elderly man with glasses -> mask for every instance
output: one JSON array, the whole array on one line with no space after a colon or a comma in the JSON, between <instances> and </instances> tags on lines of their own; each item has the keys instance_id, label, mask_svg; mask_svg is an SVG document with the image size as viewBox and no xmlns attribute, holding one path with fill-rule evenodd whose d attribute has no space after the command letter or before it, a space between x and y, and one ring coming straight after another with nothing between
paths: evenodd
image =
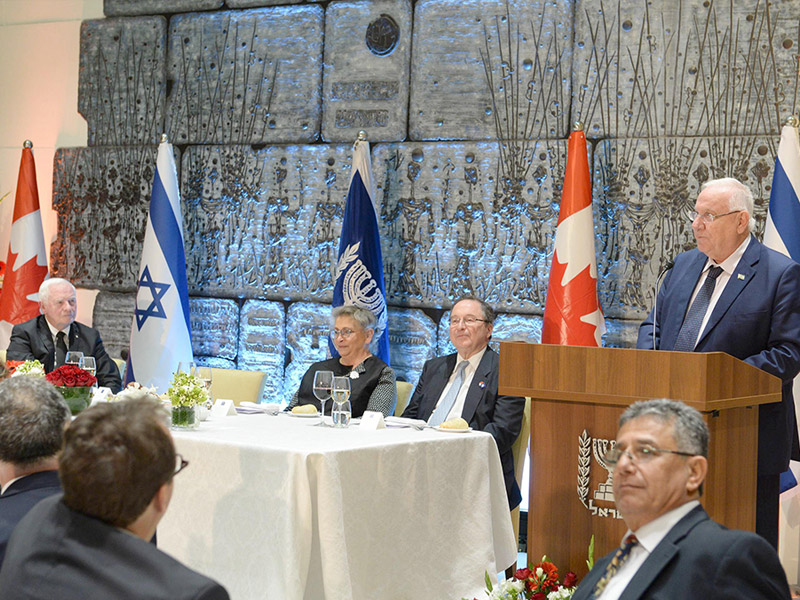
<instances>
[{"instance_id":1,"label":"elderly man with glasses","mask_svg":"<svg viewBox=\"0 0 800 600\"><path fill-rule=\"evenodd\" d=\"M800 265L783 255L765 247L754 238L753 199L751 191L737 180L728 178L708 182L703 186L690 217L697 248L677 256L662 285L650 314L640 327L637 348L694 352L725 352L780 378L783 386L781 402L759 406L759 419L756 516L756 530L776 548L778 543L779 488L780 474L788 469L789 459L800 459L792 384L800 369Z\"/></svg>"},{"instance_id":2,"label":"elderly man with glasses","mask_svg":"<svg viewBox=\"0 0 800 600\"><path fill-rule=\"evenodd\" d=\"M221 585L183 565L148 542L168 507L173 491L173 477L189 464L176 452L167 425L166 411L157 403L147 399L97 404L81 413L66 431L63 451L59 460L59 473L64 493L42 500L22 519L12 535L0 574L0 597L18 600L78 600L121 598L128 600L228 600L229 596Z\"/></svg>"},{"instance_id":3,"label":"elderly man with glasses","mask_svg":"<svg viewBox=\"0 0 800 600\"><path fill-rule=\"evenodd\" d=\"M487 303L476 298L462 298L454 305L450 315L450 338L458 353L432 359L426 362L416 388L403 416L426 420L433 426L437 426L446 420L461 417L474 429L491 433L495 439L500 455L510 508L516 507L521 502L521 494L515 479L512 446L520 431L524 407L524 398L498 395L499 356L487 345L492 335L495 313Z\"/></svg>"},{"instance_id":4,"label":"elderly man with glasses","mask_svg":"<svg viewBox=\"0 0 800 600\"><path fill-rule=\"evenodd\" d=\"M613 600L715 598L770 599L790 599L790 593L786 577L775 550L761 537L750 532L729 530L710 519L699 501L708 467L708 429L699 412L683 403L670 400L652 400L633 403L621 416L615 445L605 457L612 467L615 504L628 528L619 548L598 561L580 584L572 600Z\"/></svg>"}]
</instances>

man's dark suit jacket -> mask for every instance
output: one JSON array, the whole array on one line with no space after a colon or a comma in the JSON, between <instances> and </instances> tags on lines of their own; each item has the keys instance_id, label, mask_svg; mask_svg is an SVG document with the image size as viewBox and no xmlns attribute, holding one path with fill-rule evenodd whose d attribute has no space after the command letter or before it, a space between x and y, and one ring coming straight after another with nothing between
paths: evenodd
<instances>
[{"instance_id":1,"label":"man's dark suit jacket","mask_svg":"<svg viewBox=\"0 0 800 600\"><path fill-rule=\"evenodd\" d=\"M61 492L61 488L57 471L51 470L31 474L21 478L11 484L7 490L0 497L0 567L2 564L8 541L14 528L18 523L40 500Z\"/></svg>"},{"instance_id":2,"label":"man's dark suit jacket","mask_svg":"<svg viewBox=\"0 0 800 600\"><path fill-rule=\"evenodd\" d=\"M66 507L60 494L41 501L20 522L11 537L6 558L0 572L0 598L20 600L107 600L111 599L144 600L230 600L227 592L218 583L190 569L145 541L94 518L86 516Z\"/></svg>"},{"instance_id":3,"label":"man's dark suit jacket","mask_svg":"<svg viewBox=\"0 0 800 600\"><path fill-rule=\"evenodd\" d=\"M55 347L50 330L43 314L13 327L7 353L7 360L39 360L44 366L46 373L55 369ZM68 345L69 350L82 352L88 356L94 356L96 361L96 375L99 385L109 387L114 394L121 389L121 380L118 367L108 355L97 330L77 322L73 322L70 327Z\"/></svg>"},{"instance_id":4,"label":"man's dark suit jacket","mask_svg":"<svg viewBox=\"0 0 800 600\"><path fill-rule=\"evenodd\" d=\"M695 352L723 351L782 379L782 402L759 405L758 476L780 474L788 468L789 458L799 459L792 384L800 369L800 264L764 246L751 236L751 241L718 301L696 347ZM658 296L655 332L657 349L672 351L693 292L708 258L696 249L679 255L672 270L667 274ZM653 349L654 316L652 311L640 327L637 348Z\"/></svg>"},{"instance_id":5,"label":"man's dark suit jacket","mask_svg":"<svg viewBox=\"0 0 800 600\"><path fill-rule=\"evenodd\" d=\"M686 600L699 599L774 600L791 598L786 576L775 551L762 537L750 532L728 529L711 520L703 508L698 505L672 528L641 566L621 595L620 600ZM596 562L594 568L580 583L572 600L588 600L614 553L612 552Z\"/></svg>"},{"instance_id":6,"label":"man's dark suit jacket","mask_svg":"<svg viewBox=\"0 0 800 600\"><path fill-rule=\"evenodd\" d=\"M487 432L493 435L500 455L510 507L516 507L521 501L521 494L514 475L514 466L512 446L520 432L525 402L524 398L498 395L498 383L499 355L488 347L477 368L466 396L464 407L461 415L473 429ZM413 395L402 416L426 420L430 417L456 365L457 353L432 359L426 362Z\"/></svg>"}]
</instances>

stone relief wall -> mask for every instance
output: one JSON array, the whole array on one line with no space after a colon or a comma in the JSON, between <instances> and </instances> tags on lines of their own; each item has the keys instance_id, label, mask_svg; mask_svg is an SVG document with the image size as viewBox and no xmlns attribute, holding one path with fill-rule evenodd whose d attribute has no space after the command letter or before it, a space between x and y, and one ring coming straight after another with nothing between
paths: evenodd
<instances>
[{"instance_id":1,"label":"stone relief wall","mask_svg":"<svg viewBox=\"0 0 800 600\"><path fill-rule=\"evenodd\" d=\"M158 137L165 130L175 145L182 197L194 350L200 362L230 368L257 369L268 372L267 398L290 398L308 364L325 356L332 273L349 179L352 140L360 128L369 132L388 299L391 360L400 378L415 381L426 358L453 351L448 334L448 309L458 296L473 293L488 299L500 313L493 338L538 341L566 157L566 137L574 120L583 121L590 142L600 294L608 326L606 345L630 345L652 301L656 275L671 257L694 244L687 216L702 182L727 174L746 180L756 195L756 218L763 227L781 121L796 110L799 10L791 0L741 6L702 0L656 1L434 0L334 0L328 3L294 0L105 0L105 19L83 23L79 107L89 126L89 147L60 149L55 157L54 200L60 231L52 250L52 270L83 287L100 289L94 317L113 355L126 348Z\"/></svg>"}]
</instances>

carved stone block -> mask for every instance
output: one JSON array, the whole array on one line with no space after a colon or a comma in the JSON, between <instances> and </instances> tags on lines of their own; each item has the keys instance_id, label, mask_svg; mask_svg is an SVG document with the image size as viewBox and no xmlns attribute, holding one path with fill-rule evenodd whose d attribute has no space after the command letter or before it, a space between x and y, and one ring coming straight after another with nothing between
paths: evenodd
<instances>
[{"instance_id":1,"label":"carved stone block","mask_svg":"<svg viewBox=\"0 0 800 600\"><path fill-rule=\"evenodd\" d=\"M681 252L696 247L689 217L703 182L722 177L736 177L748 185L754 194L756 229L759 236L764 225L773 175L777 138L750 136L729 136L725 138L711 137L664 138L608 140L598 144L595 155L593 184L595 203L595 225L598 241L598 270L600 302L607 317L637 320L644 317L652 307L657 277L669 261Z\"/></svg>"},{"instance_id":2,"label":"carved stone block","mask_svg":"<svg viewBox=\"0 0 800 600\"><path fill-rule=\"evenodd\" d=\"M569 74L573 41L571 24L573 4L534 0L420 0L415 7L409 115L409 138L416 140L447 139L483 140L498 137L509 139L526 137L530 139L556 138L567 134L571 91Z\"/></svg>"},{"instance_id":3,"label":"carved stone block","mask_svg":"<svg viewBox=\"0 0 800 600\"><path fill-rule=\"evenodd\" d=\"M182 191L189 286L197 293L226 296L330 301L332 294L332 269L336 261L349 176L352 149L350 145L318 146L271 146L259 151L240 146L213 146L191 147L187 150L183 165Z\"/></svg>"},{"instance_id":4,"label":"carved stone block","mask_svg":"<svg viewBox=\"0 0 800 600\"><path fill-rule=\"evenodd\" d=\"M69 279L77 286L114 291L133 291L136 285L157 153L156 146L130 146L57 149L54 160L53 208L58 218L58 236L51 246L50 262L51 274ZM180 164L180 153L175 148L176 162Z\"/></svg>"},{"instance_id":5,"label":"carved stone block","mask_svg":"<svg viewBox=\"0 0 800 600\"><path fill-rule=\"evenodd\" d=\"M164 127L164 110L166 94L165 66L166 48L166 20L163 16L83 21L81 25L80 62L78 93L78 110L88 122L88 145L108 145L149 144L158 143Z\"/></svg>"},{"instance_id":6,"label":"carved stone block","mask_svg":"<svg viewBox=\"0 0 800 600\"><path fill-rule=\"evenodd\" d=\"M176 13L217 9L223 6L225 0L103 0L104 13L107 17L129 15L171 14ZM227 4L232 5L229 0Z\"/></svg>"},{"instance_id":7,"label":"carved stone block","mask_svg":"<svg viewBox=\"0 0 800 600\"><path fill-rule=\"evenodd\" d=\"M322 134L325 141L342 142L354 142L360 129L367 130L370 141L399 141L405 139L408 110L409 70L411 48L412 10L410 0L381 0L371 1L357 0L342 2L330 2L326 12Z\"/></svg>"},{"instance_id":8,"label":"carved stone block","mask_svg":"<svg viewBox=\"0 0 800 600\"><path fill-rule=\"evenodd\" d=\"M304 1L302 0L226 0L226 5L230 8L234 9L237 8L251 8L271 6L296 4ZM306 0L306 2L321 2L324 0Z\"/></svg>"},{"instance_id":9,"label":"carved stone block","mask_svg":"<svg viewBox=\"0 0 800 600\"><path fill-rule=\"evenodd\" d=\"M92 324L100 333L105 349L111 357L120 358L122 351L129 349L132 323L135 305L135 293L126 293L100 292L95 299Z\"/></svg>"},{"instance_id":10,"label":"carved stone block","mask_svg":"<svg viewBox=\"0 0 800 600\"><path fill-rule=\"evenodd\" d=\"M318 5L278 7L240 11L179 15L171 17L169 29L168 77L173 83L167 106L167 130L175 143L239 143L252 144L290 142L311 142L318 139L320 130L323 35L323 9Z\"/></svg>"},{"instance_id":11,"label":"carved stone block","mask_svg":"<svg viewBox=\"0 0 800 600\"><path fill-rule=\"evenodd\" d=\"M239 369L259 370L267 374L263 401L279 403L284 394L283 385L284 374L286 321L284 306L280 303L252 300L247 300L242 307L239 329Z\"/></svg>"},{"instance_id":12,"label":"carved stone block","mask_svg":"<svg viewBox=\"0 0 800 600\"><path fill-rule=\"evenodd\" d=\"M605 318L607 330L603 337L603 347L635 348L638 335L640 320L632 321L627 321Z\"/></svg>"},{"instance_id":13,"label":"carved stone block","mask_svg":"<svg viewBox=\"0 0 800 600\"><path fill-rule=\"evenodd\" d=\"M239 341L239 308L235 300L210 298L189 298L192 347L195 358L202 356L212 357L226 360L233 364L237 357Z\"/></svg>"},{"instance_id":14,"label":"carved stone block","mask_svg":"<svg viewBox=\"0 0 800 600\"><path fill-rule=\"evenodd\" d=\"M436 326L433 320L421 310L415 309L390 308L389 313L389 336L391 365L395 372L397 379L407 381L415 385L421 373L425 361L435 356L436 344Z\"/></svg>"},{"instance_id":15,"label":"carved stone block","mask_svg":"<svg viewBox=\"0 0 800 600\"><path fill-rule=\"evenodd\" d=\"M571 75L574 94L572 101L572 117L585 122L588 138L617 137L777 134L780 122L795 111L794 91L797 77L797 19L794 1L789 0L767 3L740 3L720 4L703 0L680 0L676 2L646 3L637 0L606 4L607 11L596 0L580 0L575 7L575 55Z\"/></svg>"},{"instance_id":16,"label":"carved stone block","mask_svg":"<svg viewBox=\"0 0 800 600\"><path fill-rule=\"evenodd\" d=\"M330 313L331 309L329 305L306 302L298 302L289 306L287 311L286 342L289 351L290 361L285 368L284 387L284 400L287 404L299 388L300 381L311 364L326 359L328 355L328 343L330 327Z\"/></svg>"},{"instance_id":17,"label":"carved stone block","mask_svg":"<svg viewBox=\"0 0 800 600\"><path fill-rule=\"evenodd\" d=\"M462 295L476 295L483 298L501 312L539 312L543 310L566 156L566 141L518 142L508 146L526 160L515 160L508 151L500 154L496 143L428 143L378 144L373 149L373 166L381 227L385 280L390 304L429 307L448 306Z\"/></svg>"},{"instance_id":18,"label":"carved stone block","mask_svg":"<svg viewBox=\"0 0 800 600\"><path fill-rule=\"evenodd\" d=\"M197 366L205 366L214 368L231 369L236 369L236 362L227 359L209 356L195 356L195 362ZM213 393L213 380L212 382L212 395Z\"/></svg>"}]
</instances>

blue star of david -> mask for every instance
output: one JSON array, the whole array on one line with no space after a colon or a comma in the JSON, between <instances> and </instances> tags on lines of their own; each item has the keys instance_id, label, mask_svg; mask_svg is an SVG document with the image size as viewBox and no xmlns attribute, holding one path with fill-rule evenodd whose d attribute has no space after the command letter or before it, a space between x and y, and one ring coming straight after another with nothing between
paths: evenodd
<instances>
[{"instance_id":1,"label":"blue star of david","mask_svg":"<svg viewBox=\"0 0 800 600\"><path fill-rule=\"evenodd\" d=\"M171 284L165 283L157 283L153 281L149 272L149 266L145 266L138 284L137 297L137 307L135 310L135 315L138 329L140 330L148 317L162 318L166 319L167 315L161 303L161 300L171 286ZM152 295L152 300L149 306L144 310L138 308L138 292L144 288L149 288Z\"/></svg>"}]
</instances>

